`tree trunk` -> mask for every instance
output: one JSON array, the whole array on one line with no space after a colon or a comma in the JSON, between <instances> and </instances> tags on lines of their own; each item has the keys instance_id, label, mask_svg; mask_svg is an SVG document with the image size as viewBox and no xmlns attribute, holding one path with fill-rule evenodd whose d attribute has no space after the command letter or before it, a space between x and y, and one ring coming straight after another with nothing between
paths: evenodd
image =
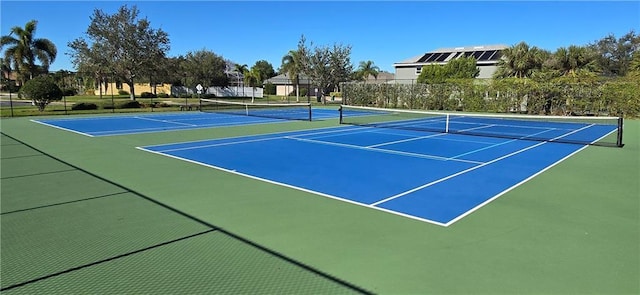
<instances>
[{"instance_id":1,"label":"tree trunk","mask_svg":"<svg viewBox=\"0 0 640 295\"><path fill-rule=\"evenodd\" d=\"M128 86L129 84L130 92L130 99L135 101L135 96L134 83L132 82L127 82Z\"/></svg>"}]
</instances>

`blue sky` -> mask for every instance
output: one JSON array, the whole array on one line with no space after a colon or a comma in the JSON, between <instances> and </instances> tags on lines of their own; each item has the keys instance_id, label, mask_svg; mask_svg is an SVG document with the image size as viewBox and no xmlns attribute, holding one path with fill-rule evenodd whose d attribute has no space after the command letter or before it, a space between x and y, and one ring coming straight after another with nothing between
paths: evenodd
<instances>
[{"instance_id":1,"label":"blue sky","mask_svg":"<svg viewBox=\"0 0 640 295\"><path fill-rule=\"evenodd\" d=\"M68 55L68 41L84 36L94 10L98 9L113 15L121 5L138 6L141 17L147 17L155 29L160 28L169 34L171 46L168 56L183 55L190 51L206 49L234 62L251 66L258 60L267 60L277 70L285 53L296 47L301 35L316 45L328 45L339 44L352 46L351 62L356 66L360 61L371 60L383 70L393 72L393 63L439 48L450 47L501 44L510 46L525 41L530 45L554 51L558 48L592 43L610 34L620 37L631 31L640 32L640 1L407 1L129 1L13 1L1 0L0 25L2 35L8 35L12 26L22 26L31 19L39 20L35 37L49 39L55 43L59 54L49 70L74 70Z\"/></svg>"}]
</instances>

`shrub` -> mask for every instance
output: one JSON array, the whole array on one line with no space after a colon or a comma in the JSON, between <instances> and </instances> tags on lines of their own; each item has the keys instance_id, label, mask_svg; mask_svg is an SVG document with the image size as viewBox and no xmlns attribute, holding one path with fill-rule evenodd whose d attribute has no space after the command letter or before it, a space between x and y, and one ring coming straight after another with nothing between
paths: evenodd
<instances>
[{"instance_id":1,"label":"shrub","mask_svg":"<svg viewBox=\"0 0 640 295\"><path fill-rule=\"evenodd\" d=\"M142 92L140 96L142 98L156 98L157 96L155 94L148 92Z\"/></svg>"},{"instance_id":2,"label":"shrub","mask_svg":"<svg viewBox=\"0 0 640 295\"><path fill-rule=\"evenodd\" d=\"M62 91L64 96L75 96L77 94L77 90L73 88L63 88Z\"/></svg>"},{"instance_id":3,"label":"shrub","mask_svg":"<svg viewBox=\"0 0 640 295\"><path fill-rule=\"evenodd\" d=\"M40 76L26 82L22 87L20 91L20 94L27 98L32 100L34 104L38 106L39 111L43 111L48 104L52 101L58 101L62 99L63 95L62 91L52 79L46 76Z\"/></svg>"},{"instance_id":4,"label":"shrub","mask_svg":"<svg viewBox=\"0 0 640 295\"><path fill-rule=\"evenodd\" d=\"M169 94L164 93L161 93L157 94L157 97L160 98L168 98L170 97Z\"/></svg>"},{"instance_id":5,"label":"shrub","mask_svg":"<svg viewBox=\"0 0 640 295\"><path fill-rule=\"evenodd\" d=\"M93 103L79 102L80 103L75 103L71 108L71 110L94 110L98 109L98 108L97 104Z\"/></svg>"},{"instance_id":6,"label":"shrub","mask_svg":"<svg viewBox=\"0 0 640 295\"><path fill-rule=\"evenodd\" d=\"M276 86L274 84L270 83L266 83L264 87L264 94L269 95L275 95L276 93Z\"/></svg>"},{"instance_id":7,"label":"shrub","mask_svg":"<svg viewBox=\"0 0 640 295\"><path fill-rule=\"evenodd\" d=\"M122 109L139 108L143 107L139 101L127 101L127 102L120 104L118 107Z\"/></svg>"},{"instance_id":8,"label":"shrub","mask_svg":"<svg viewBox=\"0 0 640 295\"><path fill-rule=\"evenodd\" d=\"M121 95L129 95L129 92L125 90L121 90L123 89L119 90L118 89L118 94Z\"/></svg>"}]
</instances>

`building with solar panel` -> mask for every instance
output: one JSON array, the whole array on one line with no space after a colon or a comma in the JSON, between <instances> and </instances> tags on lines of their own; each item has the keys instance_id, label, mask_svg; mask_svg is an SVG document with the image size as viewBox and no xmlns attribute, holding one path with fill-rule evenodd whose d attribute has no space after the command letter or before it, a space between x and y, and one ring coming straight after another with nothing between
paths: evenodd
<instances>
[{"instance_id":1,"label":"building with solar panel","mask_svg":"<svg viewBox=\"0 0 640 295\"><path fill-rule=\"evenodd\" d=\"M488 45L484 46L459 47L451 48L442 48L416 56L400 62L394 63L396 82L406 81L408 83L417 79L421 72L423 66L434 64L444 65L449 61L456 58L472 56L477 60L477 66L481 70L477 78L484 79L491 78L497 69L497 64L502 56L502 51L509 47L505 45Z\"/></svg>"}]
</instances>

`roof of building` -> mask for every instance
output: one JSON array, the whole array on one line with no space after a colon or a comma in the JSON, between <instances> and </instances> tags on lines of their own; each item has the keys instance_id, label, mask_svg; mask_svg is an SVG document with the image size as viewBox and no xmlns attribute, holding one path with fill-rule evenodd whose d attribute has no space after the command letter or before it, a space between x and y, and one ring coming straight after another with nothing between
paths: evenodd
<instances>
[{"instance_id":1,"label":"roof of building","mask_svg":"<svg viewBox=\"0 0 640 295\"><path fill-rule=\"evenodd\" d=\"M499 45L466 46L466 47L441 48L398 62L394 63L394 66L399 65L431 64L436 63L445 63L453 59L471 56L475 57L478 63L494 63L501 58L502 54L501 51L509 47L505 45L497 44Z\"/></svg>"},{"instance_id":2,"label":"roof of building","mask_svg":"<svg viewBox=\"0 0 640 295\"><path fill-rule=\"evenodd\" d=\"M293 84L288 74L284 73L286 74L281 74L274 77L268 79L263 82L265 83L270 83L276 85L291 85ZM305 85L310 84L311 79L304 75L300 75L299 80L299 84L301 85Z\"/></svg>"}]
</instances>

